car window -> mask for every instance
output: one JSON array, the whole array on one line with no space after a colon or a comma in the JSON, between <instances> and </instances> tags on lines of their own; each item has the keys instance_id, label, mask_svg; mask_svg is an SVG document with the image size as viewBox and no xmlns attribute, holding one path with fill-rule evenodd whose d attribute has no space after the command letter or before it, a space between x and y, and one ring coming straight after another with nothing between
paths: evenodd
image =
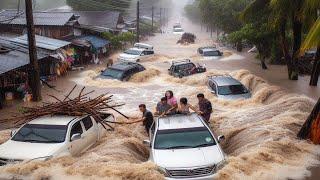
<instances>
[{"instance_id":1,"label":"car window","mask_svg":"<svg viewBox=\"0 0 320 180\"><path fill-rule=\"evenodd\" d=\"M172 130L158 130L155 138L154 147L156 149L170 149L189 148L204 147L216 145L216 143L213 137L208 129L203 127L202 127L197 128L176 129Z\"/></svg>"},{"instance_id":2,"label":"car window","mask_svg":"<svg viewBox=\"0 0 320 180\"><path fill-rule=\"evenodd\" d=\"M72 126L72 127L70 135L70 138L75 134L79 133L80 134L84 133L83 132L83 131L80 121L76 123Z\"/></svg>"},{"instance_id":3,"label":"car window","mask_svg":"<svg viewBox=\"0 0 320 180\"><path fill-rule=\"evenodd\" d=\"M220 54L220 52L218 51L206 51L202 54L205 56L219 56Z\"/></svg>"},{"instance_id":4,"label":"car window","mask_svg":"<svg viewBox=\"0 0 320 180\"><path fill-rule=\"evenodd\" d=\"M228 86L219 86L218 89L220 95L235 95L248 93L248 90L242 85L232 85Z\"/></svg>"},{"instance_id":5,"label":"car window","mask_svg":"<svg viewBox=\"0 0 320 180\"><path fill-rule=\"evenodd\" d=\"M84 126L86 130L89 130L93 125L92 119L88 116L89 117L84 118L82 121Z\"/></svg>"},{"instance_id":6,"label":"car window","mask_svg":"<svg viewBox=\"0 0 320 180\"><path fill-rule=\"evenodd\" d=\"M209 85L212 90L216 92L216 85L213 83L215 82L209 81Z\"/></svg>"},{"instance_id":7,"label":"car window","mask_svg":"<svg viewBox=\"0 0 320 180\"><path fill-rule=\"evenodd\" d=\"M54 125L34 124L26 124L16 133L12 139L14 141L26 142L41 143L60 143L65 141L66 134L67 130L67 126L65 125Z\"/></svg>"}]
</instances>

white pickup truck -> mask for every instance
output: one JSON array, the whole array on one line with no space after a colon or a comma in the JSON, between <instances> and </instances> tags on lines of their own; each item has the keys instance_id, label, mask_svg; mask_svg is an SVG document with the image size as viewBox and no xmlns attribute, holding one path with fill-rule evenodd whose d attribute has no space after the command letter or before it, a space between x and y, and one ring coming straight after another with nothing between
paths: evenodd
<instances>
[{"instance_id":1,"label":"white pickup truck","mask_svg":"<svg viewBox=\"0 0 320 180\"><path fill-rule=\"evenodd\" d=\"M11 138L6 142L0 145L0 166L24 161L37 160L46 160L53 157L68 156L75 156L85 151L101 139L106 132L106 130L101 124L96 122L94 118L90 116L77 117L71 116L49 116L36 119L24 125L17 130L11 132ZM109 114L105 114L103 118L108 121L114 121L115 119L113 115Z\"/></svg>"}]
</instances>

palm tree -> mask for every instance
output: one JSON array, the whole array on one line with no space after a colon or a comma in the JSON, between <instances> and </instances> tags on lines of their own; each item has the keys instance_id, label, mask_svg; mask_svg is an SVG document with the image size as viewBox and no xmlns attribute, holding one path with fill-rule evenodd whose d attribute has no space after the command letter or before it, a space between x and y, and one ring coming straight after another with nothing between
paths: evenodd
<instances>
[{"instance_id":1,"label":"palm tree","mask_svg":"<svg viewBox=\"0 0 320 180\"><path fill-rule=\"evenodd\" d=\"M317 86L319 78L320 72L320 17L319 17L310 30L302 46L301 51L302 52L303 52L311 48L317 47L317 49L315 59L312 70L310 82L310 86Z\"/></svg>"},{"instance_id":2,"label":"palm tree","mask_svg":"<svg viewBox=\"0 0 320 180\"><path fill-rule=\"evenodd\" d=\"M313 23L307 36L303 43L302 47L301 48L301 53L305 52L307 50L312 48L317 47L317 53L316 51L315 61L313 65L312 74L311 72L310 86L317 86L319 78L320 72L320 17L318 13L320 9L320 1L318 0L306 0L304 7L306 16L311 16L315 17Z\"/></svg>"}]
</instances>

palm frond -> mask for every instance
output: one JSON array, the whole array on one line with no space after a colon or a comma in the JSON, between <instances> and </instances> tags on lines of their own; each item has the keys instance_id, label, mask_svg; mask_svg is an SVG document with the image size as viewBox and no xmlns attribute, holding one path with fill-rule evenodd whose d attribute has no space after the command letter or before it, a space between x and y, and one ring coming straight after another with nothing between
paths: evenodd
<instances>
[{"instance_id":1,"label":"palm frond","mask_svg":"<svg viewBox=\"0 0 320 180\"><path fill-rule=\"evenodd\" d=\"M319 17L310 30L306 38L303 43L301 48L301 52L304 52L309 49L320 46L320 17Z\"/></svg>"}]
</instances>

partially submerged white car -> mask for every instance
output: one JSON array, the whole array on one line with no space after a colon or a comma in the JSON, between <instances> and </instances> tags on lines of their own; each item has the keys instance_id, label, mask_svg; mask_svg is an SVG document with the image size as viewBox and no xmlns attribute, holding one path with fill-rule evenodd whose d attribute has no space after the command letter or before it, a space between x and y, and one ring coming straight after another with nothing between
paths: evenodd
<instances>
[{"instance_id":1,"label":"partially submerged white car","mask_svg":"<svg viewBox=\"0 0 320 180\"><path fill-rule=\"evenodd\" d=\"M186 32L180 27L175 28L173 30L173 34L180 35L182 35Z\"/></svg>"},{"instance_id":2,"label":"partially submerged white car","mask_svg":"<svg viewBox=\"0 0 320 180\"><path fill-rule=\"evenodd\" d=\"M150 49L140 48L131 48L127 50L124 53L120 54L118 60L121 61L139 62L143 60L147 59L153 56L154 56L154 50Z\"/></svg>"},{"instance_id":3,"label":"partially submerged white car","mask_svg":"<svg viewBox=\"0 0 320 180\"><path fill-rule=\"evenodd\" d=\"M220 136L216 138L202 118L195 113L186 115L175 115L158 118L153 124L150 130L150 140L145 140L144 144L149 145L151 149L150 152L149 160L153 162L158 166L160 171L165 175L166 179L188 179L197 180L212 179L217 171L225 164L225 155L218 143L223 140L225 136Z\"/></svg>"},{"instance_id":4,"label":"partially submerged white car","mask_svg":"<svg viewBox=\"0 0 320 180\"><path fill-rule=\"evenodd\" d=\"M134 46L134 48L144 49L149 50L153 50L154 48L152 45L144 43L135 43Z\"/></svg>"},{"instance_id":5,"label":"partially submerged white car","mask_svg":"<svg viewBox=\"0 0 320 180\"><path fill-rule=\"evenodd\" d=\"M53 157L70 156L76 156L87 150L89 148L102 138L106 130L100 123L98 124L94 118L90 116L79 117L69 116L51 116L49 117L42 117L34 120L24 125L16 131L12 131L11 135L12 137L6 142L0 145L0 165L4 165L16 163L24 161L41 160L46 160ZM105 114L104 119L108 121L114 121L115 119L113 115L109 114Z\"/></svg>"}]
</instances>

